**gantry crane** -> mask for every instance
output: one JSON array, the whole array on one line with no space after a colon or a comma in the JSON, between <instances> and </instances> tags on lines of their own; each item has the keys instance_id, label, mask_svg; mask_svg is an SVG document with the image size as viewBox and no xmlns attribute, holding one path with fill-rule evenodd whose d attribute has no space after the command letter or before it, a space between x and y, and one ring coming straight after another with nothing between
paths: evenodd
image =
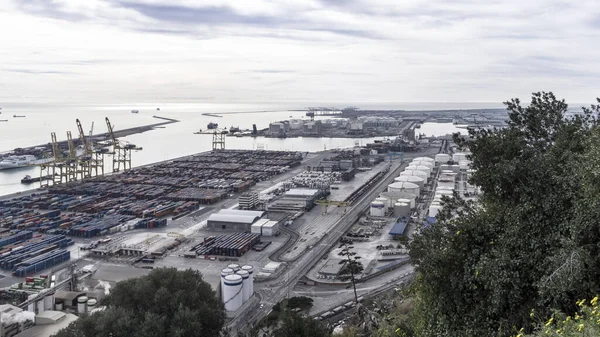
<instances>
[{"instance_id":1,"label":"gantry crane","mask_svg":"<svg viewBox=\"0 0 600 337\"><path fill-rule=\"evenodd\" d=\"M69 169L66 163L66 159L62 154L59 148L56 135L53 131L51 134L52 147L52 151L54 160L51 164L51 171L52 181L53 185L56 185L68 182L69 180Z\"/></svg>"},{"instance_id":2,"label":"gantry crane","mask_svg":"<svg viewBox=\"0 0 600 337\"><path fill-rule=\"evenodd\" d=\"M226 129L216 128L209 130L205 132L199 131L201 132L195 132L195 134L201 134L212 135L212 150L214 151L225 150L225 139L228 132Z\"/></svg>"},{"instance_id":3,"label":"gantry crane","mask_svg":"<svg viewBox=\"0 0 600 337\"><path fill-rule=\"evenodd\" d=\"M75 146L73 142L71 131L67 131L68 155L64 161L66 169L66 175L67 181L65 182L75 181L82 177L83 173L78 162L78 160Z\"/></svg>"},{"instance_id":4,"label":"gantry crane","mask_svg":"<svg viewBox=\"0 0 600 337\"><path fill-rule=\"evenodd\" d=\"M347 207L350 206L350 202L342 201L335 201L331 200L321 199L314 202L322 206L322 215L323 215L327 214L327 210L329 206L331 206L344 207L343 211L342 216L346 214Z\"/></svg>"},{"instance_id":5,"label":"gantry crane","mask_svg":"<svg viewBox=\"0 0 600 337\"><path fill-rule=\"evenodd\" d=\"M113 146L113 172L118 172L122 170L126 171L131 169L131 150L142 150L133 144L126 144L122 143L115 137L113 127L107 116L105 119L107 124L108 132L112 142Z\"/></svg>"},{"instance_id":6,"label":"gantry crane","mask_svg":"<svg viewBox=\"0 0 600 337\"><path fill-rule=\"evenodd\" d=\"M76 119L76 123L78 128L79 136L83 146L84 153L79 159L79 164L83 173L82 178L86 178L105 174L104 173L104 155L106 152L99 150L94 149L92 144L89 143L87 137L86 137L79 119ZM92 133L90 129L90 137ZM92 128L93 130L93 121L92 123Z\"/></svg>"}]
</instances>

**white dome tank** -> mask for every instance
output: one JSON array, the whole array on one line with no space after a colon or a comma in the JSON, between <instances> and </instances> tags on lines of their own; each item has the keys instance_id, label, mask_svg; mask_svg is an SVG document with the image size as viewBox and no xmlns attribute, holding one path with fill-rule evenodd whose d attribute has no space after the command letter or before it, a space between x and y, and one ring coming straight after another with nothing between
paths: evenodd
<instances>
[{"instance_id":1,"label":"white dome tank","mask_svg":"<svg viewBox=\"0 0 600 337\"><path fill-rule=\"evenodd\" d=\"M375 201L371 203L370 210L370 215L374 217L381 217L385 216L385 212L386 208L384 203L379 201Z\"/></svg>"},{"instance_id":2,"label":"white dome tank","mask_svg":"<svg viewBox=\"0 0 600 337\"><path fill-rule=\"evenodd\" d=\"M243 281L242 286L242 300L244 303L249 299L250 295L250 284L249 273L245 270L240 270L236 272L236 274L241 276Z\"/></svg>"},{"instance_id":3,"label":"white dome tank","mask_svg":"<svg viewBox=\"0 0 600 337\"><path fill-rule=\"evenodd\" d=\"M431 173L431 168L421 165L414 165L410 164L406 169L407 170L422 171L426 173L428 177Z\"/></svg>"},{"instance_id":4,"label":"white dome tank","mask_svg":"<svg viewBox=\"0 0 600 337\"><path fill-rule=\"evenodd\" d=\"M454 153L452 157L453 161L458 163L459 162L464 160L468 160L467 156L471 154L469 153L465 153L457 152L459 153Z\"/></svg>"},{"instance_id":5,"label":"white dome tank","mask_svg":"<svg viewBox=\"0 0 600 337\"><path fill-rule=\"evenodd\" d=\"M224 277L224 283L223 302L227 311L236 312L239 308L243 302L242 286L243 282L242 276L236 274L232 274Z\"/></svg>"},{"instance_id":6,"label":"white dome tank","mask_svg":"<svg viewBox=\"0 0 600 337\"><path fill-rule=\"evenodd\" d=\"M401 217L408 217L410 214L410 209L411 211L410 204L408 203L397 203L395 204L394 205L394 216L398 218Z\"/></svg>"},{"instance_id":7,"label":"white dome tank","mask_svg":"<svg viewBox=\"0 0 600 337\"><path fill-rule=\"evenodd\" d=\"M233 272L236 272L240 270L240 266L237 264L230 264L226 267L233 270Z\"/></svg>"},{"instance_id":8,"label":"white dome tank","mask_svg":"<svg viewBox=\"0 0 600 337\"><path fill-rule=\"evenodd\" d=\"M426 157L418 157L412 160L415 161L428 161L433 163L436 161L432 158Z\"/></svg>"},{"instance_id":9,"label":"white dome tank","mask_svg":"<svg viewBox=\"0 0 600 337\"><path fill-rule=\"evenodd\" d=\"M426 182L428 181L429 175L425 172L417 170L410 170L406 169L406 170L400 173L400 176L416 176L422 178Z\"/></svg>"},{"instance_id":10,"label":"white dome tank","mask_svg":"<svg viewBox=\"0 0 600 337\"><path fill-rule=\"evenodd\" d=\"M223 294L225 290L225 288L224 281L226 276L234 274L234 272L232 269L228 268L225 268L221 270L221 294Z\"/></svg>"},{"instance_id":11,"label":"white dome tank","mask_svg":"<svg viewBox=\"0 0 600 337\"><path fill-rule=\"evenodd\" d=\"M424 188L425 181L423 178L416 176L408 176L404 175L406 176L400 176L395 178L394 181L397 182L408 182L413 183L418 185L421 189Z\"/></svg>"},{"instance_id":12,"label":"white dome tank","mask_svg":"<svg viewBox=\"0 0 600 337\"><path fill-rule=\"evenodd\" d=\"M409 204L410 208L413 209L415 208L415 205L416 203L414 198L401 198L396 200L396 203L404 203Z\"/></svg>"},{"instance_id":13,"label":"white dome tank","mask_svg":"<svg viewBox=\"0 0 600 337\"><path fill-rule=\"evenodd\" d=\"M388 187L388 192L404 192L412 194L418 197L420 194L420 190L418 185L408 182L397 182L390 184Z\"/></svg>"},{"instance_id":14,"label":"white dome tank","mask_svg":"<svg viewBox=\"0 0 600 337\"><path fill-rule=\"evenodd\" d=\"M410 166L425 166L429 168L432 171L435 166L434 162L424 161L419 161L413 160L413 162L411 162Z\"/></svg>"},{"instance_id":15,"label":"white dome tank","mask_svg":"<svg viewBox=\"0 0 600 337\"><path fill-rule=\"evenodd\" d=\"M84 296L82 296L77 299L77 310L79 315L84 314L86 313L88 297Z\"/></svg>"},{"instance_id":16,"label":"white dome tank","mask_svg":"<svg viewBox=\"0 0 600 337\"><path fill-rule=\"evenodd\" d=\"M254 291L253 290L254 280L253 267L249 265L245 265L241 267L241 269L247 271L249 274L250 283L249 292L249 297L252 297Z\"/></svg>"},{"instance_id":17,"label":"white dome tank","mask_svg":"<svg viewBox=\"0 0 600 337\"><path fill-rule=\"evenodd\" d=\"M439 164L445 164L452 159L450 155L446 154L437 154L435 157L435 162Z\"/></svg>"}]
</instances>

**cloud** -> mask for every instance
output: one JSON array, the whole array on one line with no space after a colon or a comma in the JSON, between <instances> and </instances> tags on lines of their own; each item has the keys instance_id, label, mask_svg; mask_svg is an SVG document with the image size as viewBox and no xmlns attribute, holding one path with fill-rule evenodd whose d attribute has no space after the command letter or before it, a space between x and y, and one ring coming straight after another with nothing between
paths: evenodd
<instances>
[{"instance_id":1,"label":"cloud","mask_svg":"<svg viewBox=\"0 0 600 337\"><path fill-rule=\"evenodd\" d=\"M19 73L28 74L49 74L68 75L75 74L74 72L68 71L45 70L22 69L21 69L20 69L3 68L2 71Z\"/></svg>"},{"instance_id":2,"label":"cloud","mask_svg":"<svg viewBox=\"0 0 600 337\"><path fill-rule=\"evenodd\" d=\"M597 61L600 51L596 48L600 27L600 9L594 0L567 1L559 0L402 0L290 0L282 1L254 0L85 0L11 0L0 4L0 29L16 33L0 35L0 60L2 64L6 95L19 97L25 90L35 96L63 97L68 92L104 99L140 100L197 97L213 97L214 101L262 97L287 99L293 97L327 101L504 101L507 97L524 96L552 84L559 95L583 102L596 95L594 78L600 71ZM51 80L22 74L54 74Z\"/></svg>"}]
</instances>

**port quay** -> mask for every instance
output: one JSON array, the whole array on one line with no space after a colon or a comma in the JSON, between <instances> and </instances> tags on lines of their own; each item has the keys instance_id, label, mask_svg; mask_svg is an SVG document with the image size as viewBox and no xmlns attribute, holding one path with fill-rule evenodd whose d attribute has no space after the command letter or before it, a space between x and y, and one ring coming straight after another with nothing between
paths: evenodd
<instances>
[{"instance_id":1,"label":"port quay","mask_svg":"<svg viewBox=\"0 0 600 337\"><path fill-rule=\"evenodd\" d=\"M398 237L409 236L434 223L443 196L458 192L466 196L475 196L479 191L466 182L471 172L467 154L459 152L449 136L417 137L420 121L397 121L394 127L395 138L375 141L343 149L331 149L315 152L229 149L225 145L230 133L216 127L205 131L211 136L213 150L135 167L126 161L136 154L137 146L118 141L128 133L121 131L91 139L80 138L82 150L88 156L54 157L48 179L40 182L45 187L0 197L0 285L5 296L21 300L11 302L14 310L30 311L41 317L55 311L73 319L96 309L95 305L116 282L147 274L153 269L162 267L193 268L201 271L226 306L229 328L234 332L245 332L268 314L272 307L285 297L302 295L313 298L312 316L325 321L340 319L354 304L354 295L338 277L340 270L340 244L350 242L365 266L356 287L361 299L383 293L401 285L413 275L407 251L398 245ZM278 137L282 131L302 132L282 124L257 131ZM389 126L388 116L380 122L361 125L365 129ZM92 172L101 165L93 160L101 160L104 173ZM68 142L53 148L72 147ZM88 141L95 145L87 152ZM22 325L14 329L33 328Z\"/></svg>"}]
</instances>

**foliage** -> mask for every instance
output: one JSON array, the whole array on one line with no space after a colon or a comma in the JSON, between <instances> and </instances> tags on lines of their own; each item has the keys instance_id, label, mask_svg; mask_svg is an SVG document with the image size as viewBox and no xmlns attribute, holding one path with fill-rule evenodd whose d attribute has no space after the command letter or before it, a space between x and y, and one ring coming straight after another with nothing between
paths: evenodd
<instances>
[{"instance_id":1,"label":"foliage","mask_svg":"<svg viewBox=\"0 0 600 337\"><path fill-rule=\"evenodd\" d=\"M600 229L596 220L600 214L600 201L598 197L600 178L597 166L588 161L589 156L600 151L600 134L594 114L600 110L596 105L576 116L566 117L567 104L550 93L535 93L529 106L523 108L517 98L506 103L509 114L508 128L497 130L470 130L468 138L455 136L455 142L471 151L472 166L476 171L471 181L485 192L477 205L461 199L445 199L445 206L435 225L416 236L411 244L411 257L419 273L418 284L419 300L415 309L422 318L414 325L418 336L508 336L522 326L526 332L533 328L528 316L532 308L541 315L548 315L555 309L572 315L575 299L588 297L600 288L600 261L594 258L600 254Z\"/></svg>"},{"instance_id":2,"label":"foliage","mask_svg":"<svg viewBox=\"0 0 600 337\"><path fill-rule=\"evenodd\" d=\"M142 337L178 336L184 337L191 336L217 336L225 321L224 307L208 283L204 281L200 272L189 269L181 272L174 268L159 268L153 270L149 275L120 282L112 289L111 294L104 299L101 304L107 306L106 310L81 318L73 323L69 327L54 336L59 337L102 337L111 335L115 337L125 336Z\"/></svg>"},{"instance_id":3,"label":"foliage","mask_svg":"<svg viewBox=\"0 0 600 337\"><path fill-rule=\"evenodd\" d=\"M581 300L576 303L580 307L573 317L558 313L546 321L538 325L535 333L526 337L559 337L600 336L600 311L598 307L598 295L590 301L589 305L586 304L586 300ZM523 337L522 331L515 336L518 337ZM532 312L531 316L535 316L535 312Z\"/></svg>"},{"instance_id":4,"label":"foliage","mask_svg":"<svg viewBox=\"0 0 600 337\"><path fill-rule=\"evenodd\" d=\"M288 312L283 318L280 325L267 337L330 337L329 331L318 321L310 317L304 317L295 313Z\"/></svg>"},{"instance_id":5,"label":"foliage","mask_svg":"<svg viewBox=\"0 0 600 337\"><path fill-rule=\"evenodd\" d=\"M311 308L313 305L313 299L308 297L302 296L298 296L296 297L292 297L287 300L287 307L290 309L301 308L299 309L305 310Z\"/></svg>"}]
</instances>

